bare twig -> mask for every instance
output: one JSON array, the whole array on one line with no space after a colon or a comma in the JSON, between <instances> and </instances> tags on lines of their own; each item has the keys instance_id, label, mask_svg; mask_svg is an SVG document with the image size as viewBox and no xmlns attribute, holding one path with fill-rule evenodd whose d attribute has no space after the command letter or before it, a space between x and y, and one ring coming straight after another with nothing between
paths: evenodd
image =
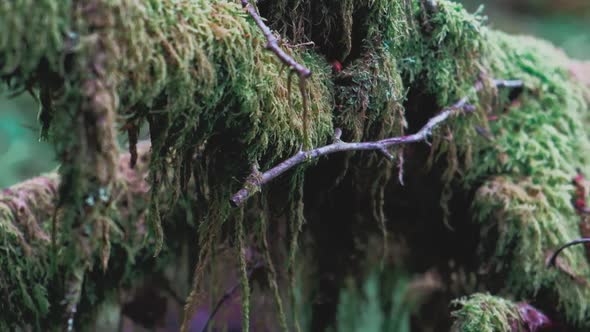
<instances>
[{"instance_id":1,"label":"bare twig","mask_svg":"<svg viewBox=\"0 0 590 332\"><path fill-rule=\"evenodd\" d=\"M207 318L205 324L201 330L203 332L207 331L209 325L213 320L213 319L224 303L233 297L239 289L240 283L238 282L225 292L223 296L219 300L210 314ZM264 267L263 263L258 263L252 267L248 273L248 278L251 282L252 277L256 271Z\"/></svg>"},{"instance_id":2,"label":"bare twig","mask_svg":"<svg viewBox=\"0 0 590 332\"><path fill-rule=\"evenodd\" d=\"M285 43L286 46L290 48L298 48L311 47L315 47L315 42L311 41L307 42L305 42L293 45L289 44L290 43Z\"/></svg>"},{"instance_id":3,"label":"bare twig","mask_svg":"<svg viewBox=\"0 0 590 332\"><path fill-rule=\"evenodd\" d=\"M266 48L270 50L277 55L278 58L286 65L292 68L297 73L300 78L306 78L310 77L312 73L311 70L299 63L279 47L278 40L268 26L264 22L262 18L248 0L241 0L241 3L248 13L254 20L263 33L267 41Z\"/></svg>"},{"instance_id":4,"label":"bare twig","mask_svg":"<svg viewBox=\"0 0 590 332\"><path fill-rule=\"evenodd\" d=\"M551 256L548 260L547 265L549 267L551 267L555 265L558 255L565 249L571 246L584 243L590 243L590 238L582 238L580 239L574 240L563 245L556 250Z\"/></svg>"},{"instance_id":5,"label":"bare twig","mask_svg":"<svg viewBox=\"0 0 590 332\"><path fill-rule=\"evenodd\" d=\"M302 163L324 156L339 152L350 151L362 151L377 150L384 154L390 159L388 150L387 149L392 146L417 142L424 141L430 136L435 128L453 115L460 112L473 112L474 106L468 103L468 97L464 97L453 105L445 109L433 117L415 134L398 137L387 138L382 140L370 142L352 142L350 143L339 140L341 129L336 129L336 135L337 139L331 144L314 149L305 151L301 150L298 153L267 171L261 174L256 168L248 178L243 188L233 195L230 201L233 206L240 206L260 189L260 187L294 167ZM493 84L497 87L522 87L522 81L493 80ZM478 91L483 88L483 83L480 81L476 83L475 88Z\"/></svg>"}]
</instances>

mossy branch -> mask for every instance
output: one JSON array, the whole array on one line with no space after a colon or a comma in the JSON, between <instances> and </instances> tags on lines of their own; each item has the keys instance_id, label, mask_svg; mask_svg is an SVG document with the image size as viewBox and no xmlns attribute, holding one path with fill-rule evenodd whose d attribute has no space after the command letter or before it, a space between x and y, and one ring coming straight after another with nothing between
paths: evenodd
<instances>
[{"instance_id":1,"label":"mossy branch","mask_svg":"<svg viewBox=\"0 0 590 332\"><path fill-rule=\"evenodd\" d=\"M78 307L82 297L83 283L85 288L103 284L104 280L98 281L86 275L87 267L79 257L87 255L87 251L71 253L63 249L65 245L62 241L56 242L57 250L53 250L50 233L52 229L50 224L55 214L56 232L64 232L63 215L64 211L58 207L60 178L56 172L31 179L0 191L0 238L4 251L0 258L0 292L6 296L0 314L0 323L0 330L7 326L13 328L26 326L28 324L41 324L45 327L56 327L60 330L72 330L81 324L78 318ZM126 206L118 211L117 230L110 228L111 240L116 244L124 240L128 248L138 248L143 246L143 237L140 230L144 214L141 202L147 200L149 188L146 179L150 150L150 143L138 143L138 164L133 170L129 167L131 156L125 153L119 158L118 167L120 190L112 193L113 198ZM87 232L99 231L107 218L103 218L93 229L87 229ZM73 233L83 241L91 241L86 233ZM75 261L77 264L58 264L63 261ZM120 231L126 235L124 239L119 237ZM114 259L119 263L124 259L118 257ZM15 292L9 297L5 292Z\"/></svg>"},{"instance_id":2,"label":"mossy branch","mask_svg":"<svg viewBox=\"0 0 590 332\"><path fill-rule=\"evenodd\" d=\"M394 157L387 149L393 146L407 144L425 141L432 135L432 131L447 120L453 115L463 112L469 112L473 111L473 106L468 103L468 97L464 97L454 104L448 107L433 117L415 134L388 138L382 140L369 142L344 142L340 140L341 130L336 129L333 143L325 146L305 151L302 150L293 156L277 165L264 173L260 173L255 166L242 189L232 196L230 201L233 206L240 206L263 186L292 168L305 162L335 153L349 151L381 151L390 161ZM496 87L518 88L523 86L523 82L518 80L494 80L493 83ZM480 91L484 86L480 81L475 84L475 90Z\"/></svg>"}]
</instances>

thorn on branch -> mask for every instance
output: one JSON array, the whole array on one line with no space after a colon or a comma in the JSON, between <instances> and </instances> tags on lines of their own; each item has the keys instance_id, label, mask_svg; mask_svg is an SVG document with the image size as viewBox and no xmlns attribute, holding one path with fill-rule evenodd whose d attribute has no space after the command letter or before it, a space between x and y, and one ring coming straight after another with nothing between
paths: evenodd
<instances>
[{"instance_id":1,"label":"thorn on branch","mask_svg":"<svg viewBox=\"0 0 590 332\"><path fill-rule=\"evenodd\" d=\"M492 133L488 130L487 129L480 126L475 126L474 128L478 135L482 136L483 137L489 141L493 141L494 139L494 137Z\"/></svg>"},{"instance_id":2,"label":"thorn on branch","mask_svg":"<svg viewBox=\"0 0 590 332\"><path fill-rule=\"evenodd\" d=\"M394 161L395 157L390 153L386 147L383 147L379 148L380 152L390 161Z\"/></svg>"},{"instance_id":3,"label":"thorn on branch","mask_svg":"<svg viewBox=\"0 0 590 332\"><path fill-rule=\"evenodd\" d=\"M263 173L257 172L250 175L246 180L243 188L234 195L231 199L231 204L235 207L242 205L245 201L257 192L264 185L294 167L312 159L317 159L324 156L339 152L350 151L365 151L378 150L382 152L385 150L389 154L387 148L394 146L426 141L434 129L447 120L453 115L459 113L469 113L472 107L468 103L468 98L464 97L456 103L440 112L429 120L419 131L413 134L404 136L388 138L382 140L369 142L337 142L310 150L301 151L267 171ZM494 80L494 84L513 88L518 87L522 87L522 81L516 81ZM479 80L475 86L476 91L480 91L483 87L483 83ZM335 137L341 135L341 130L336 129L335 133Z\"/></svg>"}]
</instances>

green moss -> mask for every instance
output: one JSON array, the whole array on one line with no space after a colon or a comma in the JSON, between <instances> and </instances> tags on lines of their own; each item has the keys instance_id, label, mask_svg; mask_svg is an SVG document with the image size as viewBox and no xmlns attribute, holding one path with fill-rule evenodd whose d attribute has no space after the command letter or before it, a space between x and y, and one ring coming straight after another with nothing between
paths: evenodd
<instances>
[{"instance_id":1,"label":"green moss","mask_svg":"<svg viewBox=\"0 0 590 332\"><path fill-rule=\"evenodd\" d=\"M497 110L500 119L489 124L494 140L476 152L472 167L465 173L465 182L469 184L485 181L477 192L472 210L476 220L487 225L494 225L499 234L495 252L498 264L507 274L507 285L513 294L532 295L543 289L552 289L556 293L561 307L572 322L587 324L586 319L590 309L587 302L590 292L587 288L576 284L566 275L547 268L545 262L547 253L561 244L579 236L578 225L580 220L572 205L573 190L571 182L576 173L576 168L586 168L589 143L583 120L588 107L583 98L582 87L573 81L562 64L566 61L565 56L550 45L527 37L511 37L502 33L486 31L490 52L485 58L491 75L498 77L518 78L524 80L526 88L518 101L504 112ZM567 264L581 277L589 277L589 267L581 248L569 251L564 258Z\"/></svg>"},{"instance_id":2,"label":"green moss","mask_svg":"<svg viewBox=\"0 0 590 332\"><path fill-rule=\"evenodd\" d=\"M166 1L142 3L120 1L110 10L116 14L117 28L112 31L112 37L120 47L120 65L118 71L122 79L119 91L122 110L132 116L140 117L153 116L169 127L167 142L155 142L156 146L165 146L180 153L191 143L196 144L222 129L232 135L248 149L243 154L250 160L259 159L272 146L273 154L280 155L294 151L302 142L302 111L301 96L294 91L289 95L287 72L273 53L265 50L266 41L259 30L238 5L221 1L197 1L168 5ZM312 69L314 74L307 85L307 92L310 96L311 140L315 145L324 140L333 131L329 112L331 102L326 67L319 59L309 54L300 53L293 55ZM132 113L138 105L148 107L145 111Z\"/></svg>"},{"instance_id":3,"label":"green moss","mask_svg":"<svg viewBox=\"0 0 590 332\"><path fill-rule=\"evenodd\" d=\"M452 328L452 332L511 332L520 331L520 318L517 306L513 302L494 296L487 294L475 294L471 296L454 301L453 304L461 307L452 313L455 322Z\"/></svg>"},{"instance_id":4,"label":"green moss","mask_svg":"<svg viewBox=\"0 0 590 332\"><path fill-rule=\"evenodd\" d=\"M375 3L377 11L382 16L372 21L381 23L369 27L369 36L382 34L382 42L397 60L398 64L406 85L412 85L422 88L427 93L435 96L439 106L446 106L463 97L473 84L480 70L478 60L479 56L485 52L485 44L482 40L482 18L476 15L468 14L460 4L447 1L437 1L437 10L433 13L425 13L419 1L400 1L382 0ZM398 17L399 19L387 19L391 17Z\"/></svg>"},{"instance_id":5,"label":"green moss","mask_svg":"<svg viewBox=\"0 0 590 332\"><path fill-rule=\"evenodd\" d=\"M5 77L14 85L24 87L30 79L34 78L35 73L42 62L53 71L64 74L64 52L73 47L77 36L72 28L71 15L71 1L67 0L62 1L44 0L40 1L34 0L19 0L17 1L5 1L0 4L0 31L4 32L0 36L0 77Z\"/></svg>"},{"instance_id":6,"label":"green moss","mask_svg":"<svg viewBox=\"0 0 590 332\"><path fill-rule=\"evenodd\" d=\"M68 280L74 277L83 279L86 265L62 263L68 261L79 262L85 254L84 252L72 257L72 251L66 245L53 247L51 235L54 221L58 230L63 228L64 210L55 211L58 193L58 174L48 174L22 183L0 192L0 246L4 252L0 257L0 292L5 300L0 303L0 321L9 326L8 330L29 325L35 330L62 330L65 325L64 306L78 306L85 316L89 311L88 303L77 304L81 285L74 285ZM114 213L110 213L98 220L94 227L86 229L93 237L89 237L87 233L72 232L73 236L68 242L75 242L79 240L75 235L91 243L97 248L96 262L104 267L104 260L111 256L130 257L116 260L108 271L96 267L97 274L85 279L84 288L110 289L129 278L131 273L123 267L134 261L136 271L145 259L145 252L139 252L143 244L143 236L136 223L141 224L144 216L142 211L146 208L141 199L131 202L126 195L133 193L139 197L147 191L147 185L143 179L147 166L143 160L139 162L135 171L128 169L129 158L122 158L120 166L121 173L126 175L124 197L118 192L113 193L127 209ZM109 240L113 242L112 246L105 247L100 233L105 231L104 227L110 227ZM90 317L74 318L77 326ZM146 154L145 147L141 147L142 155ZM94 295L100 300L101 295ZM82 303L87 300L83 296ZM106 217L117 218L112 220ZM102 278L108 279L107 283ZM106 248L110 249L102 252Z\"/></svg>"},{"instance_id":7,"label":"green moss","mask_svg":"<svg viewBox=\"0 0 590 332\"><path fill-rule=\"evenodd\" d=\"M0 291L4 300L0 304L0 320L11 326L16 322L28 321L33 326L38 326L40 320L48 314L50 305L48 301L48 288L51 277L48 272L50 268L48 247L50 242L51 217L53 200L57 185L57 179L54 175L28 181L0 193L0 245L3 253L0 257Z\"/></svg>"},{"instance_id":8,"label":"green moss","mask_svg":"<svg viewBox=\"0 0 590 332\"><path fill-rule=\"evenodd\" d=\"M151 164L153 234L143 243L161 249L164 237L156 198L165 196L162 206L172 207L194 176L198 195L193 208L199 234L200 258L187 311L194 307L204 264L212 257L224 223L234 219L227 200L252 163L260 162L262 170L304 146L325 144L337 125L355 141L402 135L406 123L402 101L408 88L435 98L437 106L413 112L432 112L466 95L479 107L475 114L454 119L434 140L433 156L446 157L447 164L440 181L447 184L443 204L455 190L477 191L473 208L474 220L486 225L498 225L499 239L495 246L495 257L514 292L529 297L544 289L554 290L568 319L581 323L588 314L588 291L558 272L544 268L545 252L577 236L577 219L570 202L574 169L587 164L588 138L582 129L587 108L581 87L572 82L562 64L567 59L549 45L527 38L507 36L483 27L481 16L467 14L459 4L439 0L435 10L426 8L421 1L382 0L366 1L277 1L261 5L275 26L290 26L282 31L296 43L314 39L324 57L345 62L343 72L332 75L325 59L315 52L291 48L285 43L280 46L314 71L304 93L309 94L309 142L304 136L302 95L290 86L289 72L265 46L266 42L259 29L236 2L219 0L149 0L97 0L87 7L69 1L17 0L0 4L0 66L0 76L17 88L37 88L44 102L41 117L61 161L61 231L56 239L60 249L50 273L106 262L114 245L121 245L123 237L116 222L120 209L117 198L109 196L122 188L114 162L118 153L115 130L118 125L149 123L154 152ZM12 322L39 318L53 309L48 299L48 277L42 274L51 260L41 254L41 265L30 259L12 261L17 255L39 252L32 234L48 234L49 229L28 229L42 223L15 218L12 207L0 206L0 234L10 254L0 259L0 267L11 267L2 285L19 291L5 306ZM372 158L361 162L378 170L371 179L353 186L371 200L369 213L384 223L384 194L394 166L381 166ZM494 109L508 102L506 95L489 87L488 78L522 79L526 89L506 112ZM580 247L565 254L564 261L583 277L590 273ZM491 143L477 134L475 125L488 129L494 137ZM292 230L296 233L303 223L302 211L292 217ZM472 84L480 78L487 84L478 97ZM489 112L496 112L500 120L487 123ZM294 262L297 239L294 235L290 263ZM245 248L248 234L240 232L240 246ZM301 196L301 181L290 191ZM130 257L136 255L139 247L129 246ZM297 197L298 210L302 210L303 197ZM88 243L79 240L82 233L91 239ZM29 279L43 286L29 286ZM366 291L374 297L375 286ZM359 36L350 33L358 26Z\"/></svg>"},{"instance_id":9,"label":"green moss","mask_svg":"<svg viewBox=\"0 0 590 332\"><path fill-rule=\"evenodd\" d=\"M404 132L405 125L404 110L401 104L403 98L403 84L394 59L385 51L381 49L376 49L366 56L351 63L336 79L336 104L335 121L339 128L345 128L351 132L346 139L353 141L373 140L400 135Z\"/></svg>"}]
</instances>

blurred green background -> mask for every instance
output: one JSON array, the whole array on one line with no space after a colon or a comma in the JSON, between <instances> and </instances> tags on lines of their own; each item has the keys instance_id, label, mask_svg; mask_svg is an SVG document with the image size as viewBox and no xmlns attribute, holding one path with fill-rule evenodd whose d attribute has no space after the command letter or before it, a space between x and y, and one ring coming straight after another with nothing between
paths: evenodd
<instances>
[{"instance_id":1,"label":"blurred green background","mask_svg":"<svg viewBox=\"0 0 590 332\"><path fill-rule=\"evenodd\" d=\"M590 60L590 0L498 0L488 1L464 0L458 2L463 2L470 11L474 12L483 4L483 13L488 16L488 23L495 28L512 33L535 35L549 40L566 51L572 57L584 60ZM48 143L38 141L37 111L39 107L34 99L26 93L15 98L9 98L7 93L0 93L0 189L36 175L53 170L57 166L52 148Z\"/></svg>"},{"instance_id":2,"label":"blurred green background","mask_svg":"<svg viewBox=\"0 0 590 332\"><path fill-rule=\"evenodd\" d=\"M8 93L4 92L0 94L0 188L4 188L12 184L54 169L58 165L55 161L53 149L48 143L39 141L39 127L37 123L37 114L39 107L34 98L26 93L14 98L10 98Z\"/></svg>"}]
</instances>

